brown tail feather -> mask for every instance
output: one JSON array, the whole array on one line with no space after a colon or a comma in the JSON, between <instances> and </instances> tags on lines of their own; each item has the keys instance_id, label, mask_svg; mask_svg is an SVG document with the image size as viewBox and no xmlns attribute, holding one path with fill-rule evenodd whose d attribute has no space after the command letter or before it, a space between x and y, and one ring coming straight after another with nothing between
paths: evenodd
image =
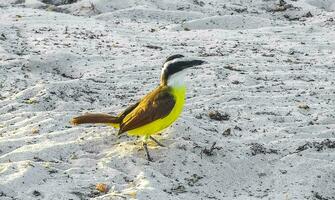
<instances>
[{"instance_id":1,"label":"brown tail feather","mask_svg":"<svg viewBox=\"0 0 335 200\"><path fill-rule=\"evenodd\" d=\"M70 122L71 124L75 125L87 123L119 123L119 118L111 115L100 113L89 113L87 114L72 118Z\"/></svg>"}]
</instances>

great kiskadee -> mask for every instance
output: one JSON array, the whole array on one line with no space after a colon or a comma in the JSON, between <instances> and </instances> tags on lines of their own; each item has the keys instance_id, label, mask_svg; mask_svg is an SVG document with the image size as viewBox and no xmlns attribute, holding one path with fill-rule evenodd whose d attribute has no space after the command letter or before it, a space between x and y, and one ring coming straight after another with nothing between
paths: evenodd
<instances>
[{"instance_id":1,"label":"great kiskadee","mask_svg":"<svg viewBox=\"0 0 335 200\"><path fill-rule=\"evenodd\" d=\"M111 125L119 129L118 134L119 135L125 132L132 136L143 136L143 147L146 153L147 158L150 162L152 160L149 154L147 146L147 140L150 138L159 145L164 146L151 136L155 134L171 125L178 117L182 111L184 106L186 89L184 76L187 68L203 64L205 62L201 60L187 60L183 55L177 54L167 58L163 65L161 73L160 85L149 93L136 103L127 108L117 116L113 116L108 114L96 113L90 113L73 118L70 122L74 125L86 123L101 123Z\"/></svg>"}]
</instances>

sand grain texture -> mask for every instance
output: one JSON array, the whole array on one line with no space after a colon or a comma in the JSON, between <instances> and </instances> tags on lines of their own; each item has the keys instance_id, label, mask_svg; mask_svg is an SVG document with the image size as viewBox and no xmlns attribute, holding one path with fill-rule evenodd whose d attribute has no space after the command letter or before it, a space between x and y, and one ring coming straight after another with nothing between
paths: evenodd
<instances>
[{"instance_id":1,"label":"sand grain texture","mask_svg":"<svg viewBox=\"0 0 335 200\"><path fill-rule=\"evenodd\" d=\"M207 199L310 199L335 199L335 90L334 86L335 58L335 18L333 1L300 0L281 3L272 0L234 1L146 0L134 1L80 0L76 1L40 0L2 0L0 4L0 200L59 199L162 199ZM158 85L161 65L166 57L176 52L205 60L209 63L189 71L188 80L189 86L185 108L179 120L157 138L168 147L159 149L152 144L150 148L154 162L148 163L141 148L141 143L132 137L116 137L117 130L109 127L85 125L73 127L68 123L71 117L88 112L103 112L116 114ZM100 193L95 187L100 184L107 187Z\"/></svg>"}]
</instances>

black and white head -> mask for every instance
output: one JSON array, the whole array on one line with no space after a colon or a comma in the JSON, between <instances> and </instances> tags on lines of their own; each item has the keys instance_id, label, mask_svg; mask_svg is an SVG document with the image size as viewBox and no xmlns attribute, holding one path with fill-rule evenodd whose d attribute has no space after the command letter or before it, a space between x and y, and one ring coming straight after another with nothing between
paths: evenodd
<instances>
[{"instance_id":1,"label":"black and white head","mask_svg":"<svg viewBox=\"0 0 335 200\"><path fill-rule=\"evenodd\" d=\"M203 64L205 61L200 60L188 59L184 57L184 56L180 54L176 54L176 55L169 56L164 63L162 68L161 77L161 85L176 86L180 86L184 85L186 68L187 69L191 67Z\"/></svg>"}]
</instances>

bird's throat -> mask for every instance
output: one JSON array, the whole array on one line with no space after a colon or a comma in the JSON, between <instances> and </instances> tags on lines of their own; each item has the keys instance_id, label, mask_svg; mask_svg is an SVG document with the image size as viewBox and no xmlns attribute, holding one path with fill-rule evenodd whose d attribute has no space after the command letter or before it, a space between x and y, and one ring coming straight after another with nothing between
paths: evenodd
<instances>
[{"instance_id":1,"label":"bird's throat","mask_svg":"<svg viewBox=\"0 0 335 200\"><path fill-rule=\"evenodd\" d=\"M168 78L167 83L168 86L174 88L185 88L186 86L185 81L185 77L183 72L180 72Z\"/></svg>"}]
</instances>

